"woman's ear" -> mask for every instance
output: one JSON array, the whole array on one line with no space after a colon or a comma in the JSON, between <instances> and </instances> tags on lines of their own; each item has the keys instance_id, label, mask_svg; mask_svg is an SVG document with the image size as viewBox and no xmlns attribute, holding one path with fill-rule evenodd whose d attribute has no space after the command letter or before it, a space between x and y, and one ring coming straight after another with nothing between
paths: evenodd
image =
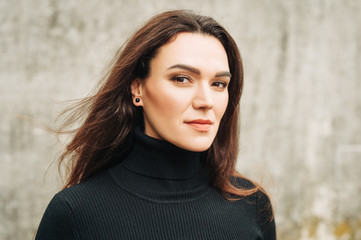
<instances>
[{"instance_id":1,"label":"woman's ear","mask_svg":"<svg viewBox=\"0 0 361 240\"><path fill-rule=\"evenodd\" d=\"M138 78L134 80L133 81L131 85L131 89L133 104L136 106L143 106L142 97L142 84L139 78Z\"/></svg>"}]
</instances>

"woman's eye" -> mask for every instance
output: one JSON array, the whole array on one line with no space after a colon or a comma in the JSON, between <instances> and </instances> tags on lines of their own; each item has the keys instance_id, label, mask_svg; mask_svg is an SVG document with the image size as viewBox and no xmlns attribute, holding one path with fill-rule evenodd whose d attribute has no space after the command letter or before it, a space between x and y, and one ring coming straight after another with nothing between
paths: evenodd
<instances>
[{"instance_id":1,"label":"woman's eye","mask_svg":"<svg viewBox=\"0 0 361 240\"><path fill-rule=\"evenodd\" d=\"M170 79L177 83L187 83L191 82L189 77L185 76L175 76Z\"/></svg>"},{"instance_id":2,"label":"woman's eye","mask_svg":"<svg viewBox=\"0 0 361 240\"><path fill-rule=\"evenodd\" d=\"M225 82L221 81L216 81L218 82L214 82L212 85L218 88L222 88L222 89L227 87L229 85Z\"/></svg>"}]
</instances>

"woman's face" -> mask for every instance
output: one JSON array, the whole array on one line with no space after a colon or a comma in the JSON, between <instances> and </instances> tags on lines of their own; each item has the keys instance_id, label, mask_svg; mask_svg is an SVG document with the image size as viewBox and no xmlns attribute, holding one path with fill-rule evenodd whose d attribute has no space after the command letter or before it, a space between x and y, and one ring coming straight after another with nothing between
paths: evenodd
<instances>
[{"instance_id":1,"label":"woman's face","mask_svg":"<svg viewBox=\"0 0 361 240\"><path fill-rule=\"evenodd\" d=\"M231 78L228 65L228 58L223 46L215 37L196 33L180 33L171 41L159 48L155 57L151 60L149 76L143 81L139 80L134 81L132 85L133 103L138 106L143 106L143 110L145 126L145 134L155 138L167 141L181 148L192 151L205 151L210 147L217 133L221 119L226 109L228 102L228 94L227 87ZM139 102L135 102L135 98L140 98Z\"/></svg>"}]
</instances>

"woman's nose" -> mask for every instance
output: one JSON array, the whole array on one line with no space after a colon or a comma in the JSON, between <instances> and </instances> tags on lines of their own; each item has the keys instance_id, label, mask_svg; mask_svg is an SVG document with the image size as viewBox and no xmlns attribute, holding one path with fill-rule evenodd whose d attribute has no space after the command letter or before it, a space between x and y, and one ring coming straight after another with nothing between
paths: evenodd
<instances>
[{"instance_id":1,"label":"woman's nose","mask_svg":"<svg viewBox=\"0 0 361 240\"><path fill-rule=\"evenodd\" d=\"M214 103L210 86L207 85L209 84L199 84L197 87L193 100L193 108L196 109L212 109L214 105Z\"/></svg>"}]
</instances>

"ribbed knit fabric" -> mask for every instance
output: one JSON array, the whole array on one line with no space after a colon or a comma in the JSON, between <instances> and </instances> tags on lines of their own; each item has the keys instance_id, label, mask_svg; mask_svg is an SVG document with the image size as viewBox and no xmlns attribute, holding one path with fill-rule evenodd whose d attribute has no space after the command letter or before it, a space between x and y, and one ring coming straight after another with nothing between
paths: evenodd
<instances>
[{"instance_id":1,"label":"ribbed knit fabric","mask_svg":"<svg viewBox=\"0 0 361 240\"><path fill-rule=\"evenodd\" d=\"M207 180L205 169L199 161L199 153L191 152L179 148L169 143L148 137L138 130L136 134L136 140L134 148L130 155L118 165L93 177L88 180L62 191L54 196L44 214L35 239L40 240L56 240L144 239L158 240L163 239L228 239L251 240L262 239L266 240L276 239L274 221L270 220L271 210L266 207L270 203L265 195L259 193L237 201L229 201L224 199L217 190L210 186ZM247 187L251 186L248 182L237 178L238 183Z\"/></svg>"}]
</instances>

